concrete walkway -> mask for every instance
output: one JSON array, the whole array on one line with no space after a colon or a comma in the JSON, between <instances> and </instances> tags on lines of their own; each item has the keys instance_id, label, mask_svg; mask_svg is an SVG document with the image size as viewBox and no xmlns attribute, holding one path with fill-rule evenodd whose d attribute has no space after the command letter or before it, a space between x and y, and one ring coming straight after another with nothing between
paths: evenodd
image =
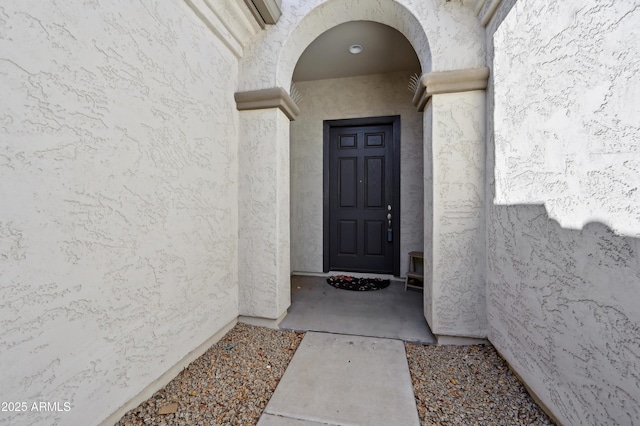
<instances>
[{"instance_id":1,"label":"concrete walkway","mask_svg":"<svg viewBox=\"0 0 640 426\"><path fill-rule=\"evenodd\" d=\"M343 425L420 425L403 342L399 340L314 332L308 332L304 338L258 423L259 426L315 425L320 424Z\"/></svg>"},{"instance_id":2,"label":"concrete walkway","mask_svg":"<svg viewBox=\"0 0 640 426\"><path fill-rule=\"evenodd\" d=\"M280 324L280 328L299 331L319 331L332 333L396 339L418 343L435 344L436 340L426 322L423 311L423 292L413 290L405 291L403 282L392 281L389 287L376 291L358 292L335 289L326 283L326 277L308 276L291 276L291 291L292 303L287 315Z\"/></svg>"}]
</instances>

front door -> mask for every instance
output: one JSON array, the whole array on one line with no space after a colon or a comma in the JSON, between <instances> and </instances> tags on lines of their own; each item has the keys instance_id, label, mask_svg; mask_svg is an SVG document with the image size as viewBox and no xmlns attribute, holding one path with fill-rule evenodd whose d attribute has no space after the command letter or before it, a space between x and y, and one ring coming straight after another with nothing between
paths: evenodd
<instances>
[{"instance_id":1,"label":"front door","mask_svg":"<svg viewBox=\"0 0 640 426\"><path fill-rule=\"evenodd\" d=\"M353 271L392 274L399 274L399 266L396 259L399 255L399 205L397 160L399 139L398 117L383 117L367 119L325 121L325 156L325 215L325 261L325 270Z\"/></svg>"}]
</instances>

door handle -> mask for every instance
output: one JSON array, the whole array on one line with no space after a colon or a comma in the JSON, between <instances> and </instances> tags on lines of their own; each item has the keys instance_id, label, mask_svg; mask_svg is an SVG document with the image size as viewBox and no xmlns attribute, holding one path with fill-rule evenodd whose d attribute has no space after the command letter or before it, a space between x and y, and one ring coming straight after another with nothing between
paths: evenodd
<instances>
[{"instance_id":1,"label":"door handle","mask_svg":"<svg viewBox=\"0 0 640 426\"><path fill-rule=\"evenodd\" d=\"M387 217L388 224L387 237L387 241L392 243L393 239L392 222L392 215L391 213L392 207L389 203L387 207L388 212Z\"/></svg>"}]
</instances>

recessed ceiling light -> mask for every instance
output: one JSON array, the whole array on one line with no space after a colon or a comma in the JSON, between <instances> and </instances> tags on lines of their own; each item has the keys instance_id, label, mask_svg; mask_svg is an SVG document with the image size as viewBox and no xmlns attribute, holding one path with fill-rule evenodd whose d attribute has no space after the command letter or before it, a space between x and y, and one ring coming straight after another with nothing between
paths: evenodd
<instances>
[{"instance_id":1,"label":"recessed ceiling light","mask_svg":"<svg viewBox=\"0 0 640 426\"><path fill-rule=\"evenodd\" d=\"M349 47L349 51L350 53L355 55L359 54L364 50L363 46L358 44L354 44Z\"/></svg>"}]
</instances>

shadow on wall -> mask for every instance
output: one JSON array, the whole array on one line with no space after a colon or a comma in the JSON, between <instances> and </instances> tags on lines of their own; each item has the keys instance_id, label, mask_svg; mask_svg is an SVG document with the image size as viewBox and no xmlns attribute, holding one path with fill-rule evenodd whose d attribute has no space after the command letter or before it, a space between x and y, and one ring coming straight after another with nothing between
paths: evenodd
<instances>
[{"instance_id":1,"label":"shadow on wall","mask_svg":"<svg viewBox=\"0 0 640 426\"><path fill-rule=\"evenodd\" d=\"M562 229L555 220L549 218L543 205L494 206L489 209L487 298L489 322L489 339L563 424L638 424L640 418L640 240L615 234L609 227L600 223L589 223L581 231Z\"/></svg>"}]
</instances>

